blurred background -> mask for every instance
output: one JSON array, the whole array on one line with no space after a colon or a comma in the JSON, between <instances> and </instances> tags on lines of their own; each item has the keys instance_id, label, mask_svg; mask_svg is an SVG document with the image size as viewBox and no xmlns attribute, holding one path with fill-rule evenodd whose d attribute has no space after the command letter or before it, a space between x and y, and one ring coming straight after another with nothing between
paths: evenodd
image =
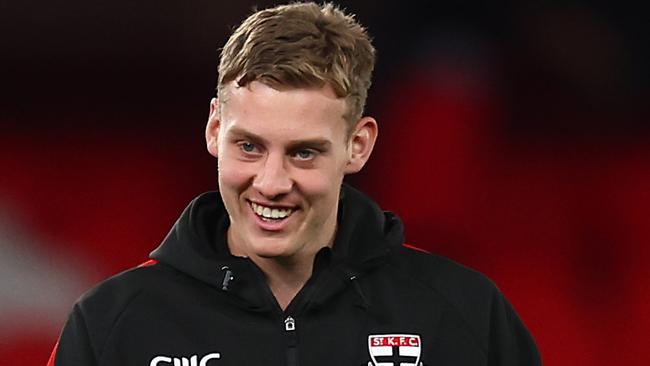
<instances>
[{"instance_id":1,"label":"blurred background","mask_svg":"<svg viewBox=\"0 0 650 366\"><path fill-rule=\"evenodd\" d=\"M348 180L374 197L385 209L397 212L405 220L409 242L477 269L492 278L511 301L535 337L546 365L646 365L650 360L647 344L650 331L650 164L649 91L650 25L644 12L627 2L535 1L382 2L360 0L339 2L368 27L378 51L378 62L366 112L380 120L380 141L366 170ZM0 3L0 357L4 364L44 365L75 299L94 282L145 261L149 252L158 245L189 200L201 192L216 189L216 162L205 151L203 133L210 99L215 93L218 52L230 32L253 8L273 5L271 1L81 1L51 2L30 0Z\"/></svg>"}]
</instances>

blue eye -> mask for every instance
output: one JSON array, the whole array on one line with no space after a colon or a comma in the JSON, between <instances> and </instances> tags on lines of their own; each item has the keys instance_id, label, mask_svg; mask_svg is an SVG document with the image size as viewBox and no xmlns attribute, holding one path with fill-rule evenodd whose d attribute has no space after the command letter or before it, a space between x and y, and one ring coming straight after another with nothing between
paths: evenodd
<instances>
[{"instance_id":1,"label":"blue eye","mask_svg":"<svg viewBox=\"0 0 650 366\"><path fill-rule=\"evenodd\" d=\"M255 145L252 143L248 142L244 142L240 144L240 148L245 152L253 152L255 149Z\"/></svg>"},{"instance_id":2,"label":"blue eye","mask_svg":"<svg viewBox=\"0 0 650 366\"><path fill-rule=\"evenodd\" d=\"M308 160L312 159L315 155L315 152L311 150L305 149L304 149L296 152L295 155L298 159L303 160Z\"/></svg>"}]
</instances>

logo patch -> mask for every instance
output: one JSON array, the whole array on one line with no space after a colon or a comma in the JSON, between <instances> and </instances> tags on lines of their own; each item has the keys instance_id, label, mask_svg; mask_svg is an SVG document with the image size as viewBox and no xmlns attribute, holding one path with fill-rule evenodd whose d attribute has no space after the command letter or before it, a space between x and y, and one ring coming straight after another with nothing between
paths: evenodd
<instances>
[{"instance_id":1,"label":"logo patch","mask_svg":"<svg viewBox=\"0 0 650 366\"><path fill-rule=\"evenodd\" d=\"M419 335L404 334L384 334L380 335L368 335L368 347L370 356L372 361L372 365L377 366L416 366L420 365L421 344L421 340Z\"/></svg>"}]
</instances>

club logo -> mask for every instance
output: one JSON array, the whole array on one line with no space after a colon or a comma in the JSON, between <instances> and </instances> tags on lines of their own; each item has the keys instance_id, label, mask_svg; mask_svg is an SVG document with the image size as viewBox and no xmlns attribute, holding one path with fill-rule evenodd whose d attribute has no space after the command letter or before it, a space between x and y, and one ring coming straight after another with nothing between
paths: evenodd
<instances>
[{"instance_id":1,"label":"club logo","mask_svg":"<svg viewBox=\"0 0 650 366\"><path fill-rule=\"evenodd\" d=\"M381 335L369 335L368 340L368 347L370 356L372 361L367 366L420 366L421 342L420 335L400 334L383 334Z\"/></svg>"}]
</instances>

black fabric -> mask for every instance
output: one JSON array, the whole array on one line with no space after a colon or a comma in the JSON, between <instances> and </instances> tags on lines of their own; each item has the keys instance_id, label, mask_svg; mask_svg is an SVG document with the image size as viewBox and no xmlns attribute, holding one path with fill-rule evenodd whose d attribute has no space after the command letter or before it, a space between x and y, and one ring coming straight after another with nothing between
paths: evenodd
<instances>
[{"instance_id":1,"label":"black fabric","mask_svg":"<svg viewBox=\"0 0 650 366\"><path fill-rule=\"evenodd\" d=\"M56 366L87 365L213 366L224 365L374 365L375 361L400 360L426 366L443 365L540 365L541 361L533 340L515 312L493 283L480 274L444 258L403 247L403 226L393 213L381 211L373 201L345 184L342 188L336 237L332 250L325 248L316 255L314 274L284 312L278 306L259 268L248 259L231 256L226 241L228 217L218 192L203 194L190 203L163 242L151 255L158 264L128 270L105 281L91 290L78 301L61 335L55 361ZM371 340L390 343L381 349L371 345Z\"/></svg>"}]
</instances>

